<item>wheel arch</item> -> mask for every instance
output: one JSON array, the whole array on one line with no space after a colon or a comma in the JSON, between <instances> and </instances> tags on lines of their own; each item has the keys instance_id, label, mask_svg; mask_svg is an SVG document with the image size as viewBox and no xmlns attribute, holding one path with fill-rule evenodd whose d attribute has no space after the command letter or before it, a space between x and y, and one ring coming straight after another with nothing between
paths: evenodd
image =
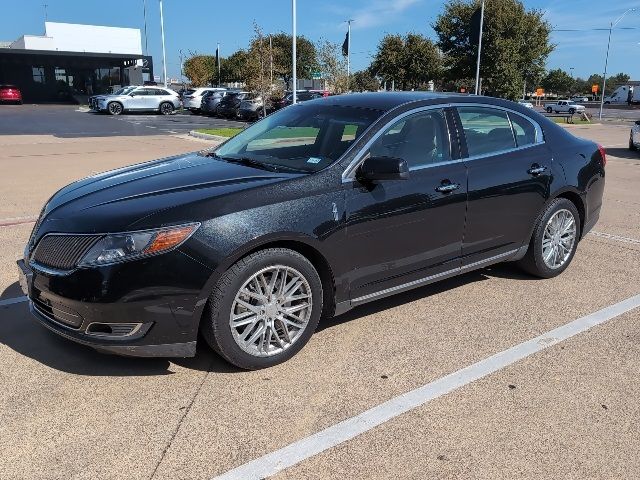
<instances>
[{"instance_id":1,"label":"wheel arch","mask_svg":"<svg viewBox=\"0 0 640 480\"><path fill-rule=\"evenodd\" d=\"M566 190L552 197L550 201L560 198L566 199L572 202L575 206L578 211L580 220L580 226L579 239L582 239L582 233L583 233L586 215L586 211L584 201L578 192L570 190Z\"/></svg>"},{"instance_id":2,"label":"wheel arch","mask_svg":"<svg viewBox=\"0 0 640 480\"><path fill-rule=\"evenodd\" d=\"M202 306L193 313L198 320L198 329L203 317L206 313L210 295L222 275L236 262L258 251L273 248L287 248L298 253L310 261L320 276L323 289L323 310L320 318L331 318L334 314L336 305L335 288L335 279L332 268L326 257L317 246L312 244L313 239L298 235L292 236L268 236L256 239L237 250L226 258L213 273L203 289L201 299L198 304Z\"/></svg>"}]
</instances>

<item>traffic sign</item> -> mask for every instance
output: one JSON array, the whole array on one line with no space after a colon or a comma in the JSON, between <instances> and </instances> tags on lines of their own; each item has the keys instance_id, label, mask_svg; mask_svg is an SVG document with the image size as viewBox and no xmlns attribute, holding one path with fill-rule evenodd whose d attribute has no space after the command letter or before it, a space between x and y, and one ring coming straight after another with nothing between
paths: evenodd
<instances>
[{"instance_id":1,"label":"traffic sign","mask_svg":"<svg viewBox=\"0 0 640 480\"><path fill-rule=\"evenodd\" d=\"M539 97L544 95L545 91L543 88L537 88L536 91L536 96L540 96Z\"/></svg>"},{"instance_id":2,"label":"traffic sign","mask_svg":"<svg viewBox=\"0 0 640 480\"><path fill-rule=\"evenodd\" d=\"M592 86L592 90L591 88L592 93L597 94L599 90L599 85L595 84L593 85Z\"/></svg>"},{"instance_id":3,"label":"traffic sign","mask_svg":"<svg viewBox=\"0 0 640 480\"><path fill-rule=\"evenodd\" d=\"M321 79L322 77L322 73L316 71L311 73L311 78L314 79Z\"/></svg>"}]
</instances>

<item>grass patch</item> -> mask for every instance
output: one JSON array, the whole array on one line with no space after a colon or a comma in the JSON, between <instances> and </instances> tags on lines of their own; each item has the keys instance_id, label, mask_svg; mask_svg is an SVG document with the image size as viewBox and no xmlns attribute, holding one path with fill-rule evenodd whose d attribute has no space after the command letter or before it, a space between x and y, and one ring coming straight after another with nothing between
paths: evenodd
<instances>
[{"instance_id":1,"label":"grass patch","mask_svg":"<svg viewBox=\"0 0 640 480\"><path fill-rule=\"evenodd\" d=\"M243 129L239 128L215 128L213 129L197 129L196 132L224 137L233 137Z\"/></svg>"}]
</instances>

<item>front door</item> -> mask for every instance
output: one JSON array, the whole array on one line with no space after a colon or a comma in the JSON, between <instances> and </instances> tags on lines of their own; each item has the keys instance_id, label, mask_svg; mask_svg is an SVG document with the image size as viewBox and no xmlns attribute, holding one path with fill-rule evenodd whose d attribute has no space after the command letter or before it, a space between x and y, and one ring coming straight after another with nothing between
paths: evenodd
<instances>
[{"instance_id":1,"label":"front door","mask_svg":"<svg viewBox=\"0 0 640 480\"><path fill-rule=\"evenodd\" d=\"M452 158L447 124L443 110L431 109L401 118L377 138L366 155L373 157L395 157L405 159L410 169L409 179L368 183L355 180L349 186L346 194L347 232L351 270L349 278L352 304L393 293L400 289L425 283L431 278L459 268L466 207L467 177L465 164Z\"/></svg>"},{"instance_id":2,"label":"front door","mask_svg":"<svg viewBox=\"0 0 640 480\"><path fill-rule=\"evenodd\" d=\"M537 125L520 114L486 106L466 106L457 108L469 156L465 161L468 171L468 207L463 249L463 266L502 256L507 258L528 241L534 222L549 196L549 190L552 179L552 161L550 152L543 142L541 131Z\"/></svg>"}]
</instances>

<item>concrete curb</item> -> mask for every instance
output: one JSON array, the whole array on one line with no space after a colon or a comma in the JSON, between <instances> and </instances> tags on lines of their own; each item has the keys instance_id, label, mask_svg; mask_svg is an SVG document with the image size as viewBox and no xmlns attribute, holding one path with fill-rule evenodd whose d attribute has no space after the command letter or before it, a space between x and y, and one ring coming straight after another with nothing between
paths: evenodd
<instances>
[{"instance_id":1,"label":"concrete curb","mask_svg":"<svg viewBox=\"0 0 640 480\"><path fill-rule=\"evenodd\" d=\"M214 141L220 143L226 141L230 137L225 137L221 136L208 134L195 131L196 130L191 130L189 133L190 136L201 139Z\"/></svg>"}]
</instances>

